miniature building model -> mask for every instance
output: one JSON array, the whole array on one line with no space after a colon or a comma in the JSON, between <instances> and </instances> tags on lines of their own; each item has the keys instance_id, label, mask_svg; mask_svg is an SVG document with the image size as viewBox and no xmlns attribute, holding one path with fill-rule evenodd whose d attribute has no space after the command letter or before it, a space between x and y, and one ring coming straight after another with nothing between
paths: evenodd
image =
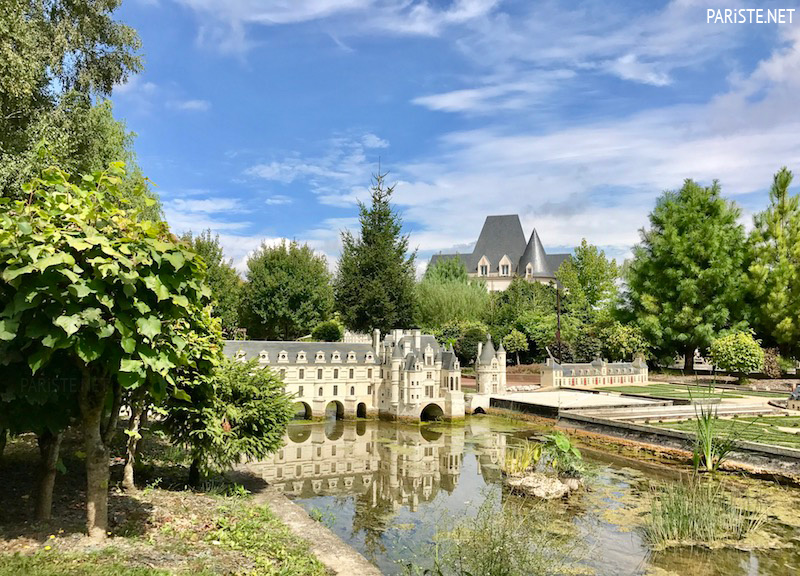
<instances>
[{"instance_id":1,"label":"miniature building model","mask_svg":"<svg viewBox=\"0 0 800 576\"><path fill-rule=\"evenodd\" d=\"M798 384L790 395L790 396L787 402L787 410L800 411L800 384Z\"/></svg>"},{"instance_id":2,"label":"miniature building model","mask_svg":"<svg viewBox=\"0 0 800 576\"><path fill-rule=\"evenodd\" d=\"M287 392L303 405L307 417L323 417L332 402L339 418L377 416L392 419L426 420L463 418L465 414L459 361L453 349L440 346L432 335L422 335L420 330L407 331L395 330L381 339L380 331L374 330L371 342L225 341L225 354L245 360L256 359L273 370L282 378ZM487 385L505 383L505 351L495 353L489 341L492 358L486 352L477 359L478 364L485 367L481 373Z\"/></svg>"},{"instance_id":3,"label":"miniature building model","mask_svg":"<svg viewBox=\"0 0 800 576\"><path fill-rule=\"evenodd\" d=\"M541 374L541 387L580 387L628 384L643 384L648 382L648 368L646 362L641 358L637 358L633 363L627 362L609 363L603 360L597 359L590 363L559 364L552 357L547 360Z\"/></svg>"},{"instance_id":4,"label":"miniature building model","mask_svg":"<svg viewBox=\"0 0 800 576\"><path fill-rule=\"evenodd\" d=\"M507 288L515 276L523 277L529 280L544 283L555 282L555 274L561 264L568 258L570 254L546 254L537 232L533 230L527 243L518 215L503 215L499 216L487 216L472 254L439 254L432 256L429 266L443 259L459 258L464 264L470 277L483 279L489 291L501 291Z\"/></svg>"}]
</instances>

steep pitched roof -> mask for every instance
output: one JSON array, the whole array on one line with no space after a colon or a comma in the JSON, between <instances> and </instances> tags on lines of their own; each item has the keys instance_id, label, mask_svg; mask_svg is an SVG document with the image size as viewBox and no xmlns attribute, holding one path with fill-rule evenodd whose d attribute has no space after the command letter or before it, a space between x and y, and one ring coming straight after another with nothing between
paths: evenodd
<instances>
[{"instance_id":1,"label":"steep pitched roof","mask_svg":"<svg viewBox=\"0 0 800 576\"><path fill-rule=\"evenodd\" d=\"M563 262L572 257L567 253L559 253L557 254L546 254L546 258L549 269L555 274Z\"/></svg>"},{"instance_id":2,"label":"steep pitched roof","mask_svg":"<svg viewBox=\"0 0 800 576\"><path fill-rule=\"evenodd\" d=\"M550 278L554 277L553 272L549 267L546 254L536 229L535 228L532 232L524 252L519 261L518 273L521 275L527 275L527 266L531 264L531 277L541 277Z\"/></svg>"},{"instance_id":3,"label":"steep pitched roof","mask_svg":"<svg viewBox=\"0 0 800 576\"><path fill-rule=\"evenodd\" d=\"M495 356L496 352L492 342L491 336L489 336L483 346L479 360L479 364L490 364L492 360Z\"/></svg>"},{"instance_id":4,"label":"steep pitched roof","mask_svg":"<svg viewBox=\"0 0 800 576\"><path fill-rule=\"evenodd\" d=\"M503 256L507 255L511 262L512 271L517 264L525 248L525 238L519 216L513 215L487 216L473 252L468 271L477 272L479 262L482 256L486 256L490 264L490 272L499 272L499 264Z\"/></svg>"},{"instance_id":5,"label":"steep pitched roof","mask_svg":"<svg viewBox=\"0 0 800 576\"><path fill-rule=\"evenodd\" d=\"M462 254L458 253L454 254L445 254L439 253L432 256L430 261L429 266L433 266L435 264L439 261L443 261L453 259L455 258L460 260L468 270L469 268L470 262L472 255L470 254Z\"/></svg>"},{"instance_id":6,"label":"steep pitched roof","mask_svg":"<svg viewBox=\"0 0 800 576\"><path fill-rule=\"evenodd\" d=\"M280 352L285 351L287 355L287 363L295 364L300 351L305 352L308 364L314 365L317 352L322 352L326 362L331 362L334 352L338 352L342 363L347 364L346 359L349 352L355 352L356 364L373 364L377 363L371 344L356 343L301 341L291 341L225 340L223 348L224 354L229 357L233 357L240 353L244 355L245 360L259 359L261 351L269 353L269 360L271 364L277 364ZM367 361L367 355L373 357L372 361Z\"/></svg>"}]
</instances>

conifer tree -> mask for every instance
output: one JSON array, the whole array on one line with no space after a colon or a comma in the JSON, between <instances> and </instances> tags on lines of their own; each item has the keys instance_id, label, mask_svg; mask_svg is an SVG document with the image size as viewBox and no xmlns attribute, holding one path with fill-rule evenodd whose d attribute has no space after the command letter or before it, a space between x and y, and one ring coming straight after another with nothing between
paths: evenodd
<instances>
[{"instance_id":1,"label":"conifer tree","mask_svg":"<svg viewBox=\"0 0 800 576\"><path fill-rule=\"evenodd\" d=\"M375 175L371 193L371 206L359 203L361 231L357 237L347 230L342 232L343 248L334 285L336 305L346 326L353 330L364 332L377 328L384 332L397 328L408 328L412 324L414 312L415 252L408 254L408 236L402 234L402 219L392 208L390 201L395 186L384 186L385 174Z\"/></svg>"},{"instance_id":2,"label":"conifer tree","mask_svg":"<svg viewBox=\"0 0 800 576\"><path fill-rule=\"evenodd\" d=\"M749 263L748 269L750 289L754 304L754 324L758 327L758 331L767 342L777 344L784 354L794 352L800 335L800 197L789 195L789 189L794 175L785 167L775 174L770 194L770 205L766 210L754 216L754 228L751 232L748 245Z\"/></svg>"},{"instance_id":3,"label":"conifer tree","mask_svg":"<svg viewBox=\"0 0 800 576\"><path fill-rule=\"evenodd\" d=\"M657 354L665 359L676 354L684 354L686 370L693 369L694 350L707 348L723 329L741 327L745 244L744 228L736 222L741 212L736 205L722 198L719 184L715 181L710 187L702 187L688 178L679 191L667 191L659 199L650 217L650 229L641 231L642 242L634 248L634 257L627 274L630 311Z\"/></svg>"}]
</instances>

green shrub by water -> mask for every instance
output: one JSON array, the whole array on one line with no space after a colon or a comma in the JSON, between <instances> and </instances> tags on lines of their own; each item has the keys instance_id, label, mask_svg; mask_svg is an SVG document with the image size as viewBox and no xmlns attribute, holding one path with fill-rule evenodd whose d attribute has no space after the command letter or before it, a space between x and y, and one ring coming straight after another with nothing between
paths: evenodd
<instances>
[{"instance_id":1,"label":"green shrub by water","mask_svg":"<svg viewBox=\"0 0 800 576\"><path fill-rule=\"evenodd\" d=\"M764 510L750 511L718 482L704 481L694 476L687 483L680 482L664 486L655 492L650 513L644 526L644 534L647 541L655 548L663 548L676 545L693 544L710 545L728 540L741 540L759 528L765 520Z\"/></svg>"}]
</instances>

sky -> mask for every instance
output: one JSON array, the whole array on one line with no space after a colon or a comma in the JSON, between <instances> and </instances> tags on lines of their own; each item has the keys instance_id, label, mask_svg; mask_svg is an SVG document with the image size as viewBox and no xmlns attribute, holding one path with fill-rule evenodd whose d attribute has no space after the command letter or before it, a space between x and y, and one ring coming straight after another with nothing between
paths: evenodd
<instances>
[{"instance_id":1,"label":"sky","mask_svg":"<svg viewBox=\"0 0 800 576\"><path fill-rule=\"evenodd\" d=\"M143 42L144 71L113 91L114 112L137 136L135 147L142 170L155 184L173 232L213 230L240 272L246 269L246 257L263 242L271 244L287 239L307 243L336 267L342 229L358 230L358 201L368 200L371 177L380 168L396 186L393 199L422 271L433 253L471 251L486 215L519 213L526 236L535 226L548 252L569 251L584 238L620 260L629 255L658 196L691 178L707 185L718 178L724 194L741 206L743 224L767 204L772 175L783 165L800 171L800 10L794 11L792 24L708 23L708 8L800 8L798 0L710 5L708 1L352 0L125 0L116 17L137 29Z\"/></svg>"}]
</instances>

